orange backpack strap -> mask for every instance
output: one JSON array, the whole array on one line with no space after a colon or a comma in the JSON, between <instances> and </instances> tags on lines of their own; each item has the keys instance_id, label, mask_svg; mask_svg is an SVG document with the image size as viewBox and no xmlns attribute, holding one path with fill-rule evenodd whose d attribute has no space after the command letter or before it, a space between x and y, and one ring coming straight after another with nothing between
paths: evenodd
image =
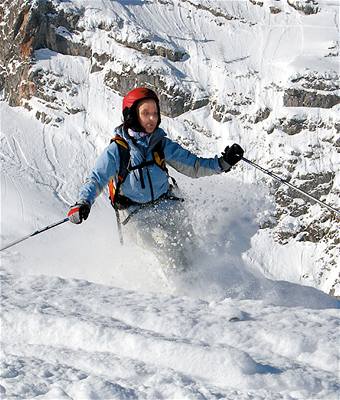
<instances>
[{"instance_id":1,"label":"orange backpack strap","mask_svg":"<svg viewBox=\"0 0 340 400\"><path fill-rule=\"evenodd\" d=\"M153 158L156 165L157 165L163 170L167 173L168 177L171 181L173 187L178 187L176 180L171 176L169 174L168 167L167 169L165 158L164 150L163 145L164 141L159 141L155 147L153 151Z\"/></svg>"},{"instance_id":2,"label":"orange backpack strap","mask_svg":"<svg viewBox=\"0 0 340 400\"><path fill-rule=\"evenodd\" d=\"M163 147L163 142L161 141L159 141L156 145L153 150L153 157L155 164L168 173L168 172L165 161L165 157Z\"/></svg>"},{"instance_id":3,"label":"orange backpack strap","mask_svg":"<svg viewBox=\"0 0 340 400\"><path fill-rule=\"evenodd\" d=\"M115 142L118 146L119 153L120 159L120 163L119 170L117 178L117 182L116 186L113 177L108 183L109 196L112 206L116 208L117 199L117 195L119 194L120 187L126 178L129 172L130 156L130 151L129 146L127 142L123 137L117 135L111 139L110 143Z\"/></svg>"}]
</instances>

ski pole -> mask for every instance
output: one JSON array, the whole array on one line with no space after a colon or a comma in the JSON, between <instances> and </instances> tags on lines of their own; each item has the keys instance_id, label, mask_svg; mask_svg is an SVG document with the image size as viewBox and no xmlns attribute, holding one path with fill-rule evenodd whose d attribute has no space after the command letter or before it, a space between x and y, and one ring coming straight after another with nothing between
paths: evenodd
<instances>
[{"instance_id":1,"label":"ski pole","mask_svg":"<svg viewBox=\"0 0 340 400\"><path fill-rule=\"evenodd\" d=\"M297 191L310 199L316 202L334 212L339 215L340 215L340 211L329 205L309 194L303 190L293 185L286 180L267 170L263 168L257 164L243 157L242 156L242 160L263 172L264 173L270 176L274 179L288 186L296 191Z\"/></svg>"},{"instance_id":2,"label":"ski pole","mask_svg":"<svg viewBox=\"0 0 340 400\"><path fill-rule=\"evenodd\" d=\"M47 226L28 235L22 238L12 242L6 246L1 248L0 251L2 251L11 247L23 241L32 237L48 230L66 222L69 221L69 218L66 218L62 220Z\"/></svg>"},{"instance_id":3,"label":"ski pole","mask_svg":"<svg viewBox=\"0 0 340 400\"><path fill-rule=\"evenodd\" d=\"M121 219L120 216L119 211L115 206L115 210L117 225L118 232L120 243L123 247L124 244L124 240L123 238L122 227Z\"/></svg>"}]
</instances>

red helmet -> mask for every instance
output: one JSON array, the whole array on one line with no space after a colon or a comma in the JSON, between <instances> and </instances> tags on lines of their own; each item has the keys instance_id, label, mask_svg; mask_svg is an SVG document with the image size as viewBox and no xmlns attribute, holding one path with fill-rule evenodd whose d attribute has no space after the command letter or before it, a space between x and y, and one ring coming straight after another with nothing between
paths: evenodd
<instances>
[{"instance_id":1,"label":"red helmet","mask_svg":"<svg viewBox=\"0 0 340 400\"><path fill-rule=\"evenodd\" d=\"M143 99L151 99L155 100L157 104L159 104L159 100L156 94L153 90L144 87L140 87L134 89L127 93L125 97L123 99L123 113L126 108L131 108L134 103Z\"/></svg>"},{"instance_id":2,"label":"red helmet","mask_svg":"<svg viewBox=\"0 0 340 400\"><path fill-rule=\"evenodd\" d=\"M153 90L144 87L140 87L134 89L127 93L123 100L123 118L124 120L123 125L125 129L131 128L136 131L144 131L140 124L137 114L137 106L139 101L146 99L152 99L156 102L158 113L158 121L157 128L161 122L161 116L160 111L159 100L156 94Z\"/></svg>"}]
</instances>

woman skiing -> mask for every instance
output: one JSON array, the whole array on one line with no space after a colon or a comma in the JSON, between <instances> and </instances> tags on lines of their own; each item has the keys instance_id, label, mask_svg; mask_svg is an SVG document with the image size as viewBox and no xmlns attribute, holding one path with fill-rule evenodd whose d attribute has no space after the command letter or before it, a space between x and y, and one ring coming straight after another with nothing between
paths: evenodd
<instances>
[{"instance_id":1,"label":"woman skiing","mask_svg":"<svg viewBox=\"0 0 340 400\"><path fill-rule=\"evenodd\" d=\"M159 100L155 92L148 88L140 87L130 91L123 99L123 123L114 130L114 138L98 159L93 170L80 190L78 202L69 208L68 217L72 223L78 224L87 219L92 205L105 186L109 184L109 190L111 202L116 211L118 226L121 230L120 221L122 213L125 218L123 224L127 223L129 233L134 235L141 245L150 248L155 252L163 266L182 270L188 268L188 255L193 243L193 232L181 199L175 195L174 182L170 182L167 164L179 172L193 178L202 177L229 171L243 156L243 149L237 144L227 147L221 157L207 158L198 157L167 137L165 132L159 127L161 119Z\"/></svg>"}]
</instances>

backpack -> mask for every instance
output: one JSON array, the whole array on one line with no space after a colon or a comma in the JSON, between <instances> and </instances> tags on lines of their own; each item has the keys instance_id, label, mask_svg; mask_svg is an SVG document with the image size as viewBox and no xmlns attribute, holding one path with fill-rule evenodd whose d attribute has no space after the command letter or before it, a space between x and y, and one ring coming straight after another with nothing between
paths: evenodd
<instances>
[{"instance_id":1,"label":"backpack","mask_svg":"<svg viewBox=\"0 0 340 400\"><path fill-rule=\"evenodd\" d=\"M145 161L135 166L131 166L130 148L126 140L119 135L117 135L111 139L110 144L114 142L118 145L118 149L120 158L120 163L116 187L113 178L108 183L109 196L112 206L116 209L122 209L134 203L126 197L119 194L121 186L130 172L138 170L141 181L141 185L144 190L145 186L142 169L143 167L155 164L163 170L169 175L168 170L166 166L164 152L162 146L162 141L159 141L153 150L153 160Z\"/></svg>"}]
</instances>

